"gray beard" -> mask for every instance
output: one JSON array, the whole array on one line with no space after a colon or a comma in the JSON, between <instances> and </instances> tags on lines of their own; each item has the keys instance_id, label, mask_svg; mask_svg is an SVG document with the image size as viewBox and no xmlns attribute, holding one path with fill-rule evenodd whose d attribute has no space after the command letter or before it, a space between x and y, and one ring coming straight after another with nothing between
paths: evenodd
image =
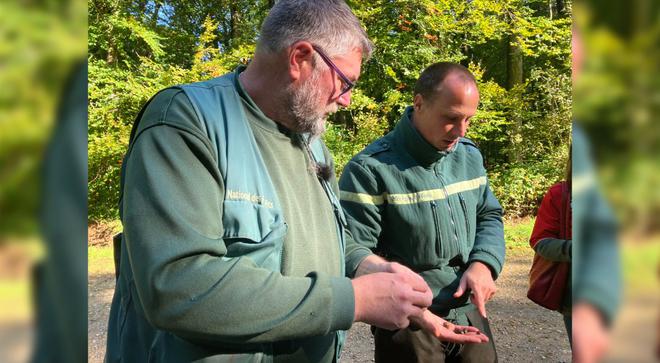
<instances>
[{"instance_id":1,"label":"gray beard","mask_svg":"<svg viewBox=\"0 0 660 363\"><path fill-rule=\"evenodd\" d=\"M325 116L326 110L318 110L318 103L321 98L322 91L318 86L320 78L320 72L315 71L310 79L305 82L299 89L295 89L288 87L285 92L284 101L286 108L287 117L293 121L294 131L300 133L308 133L312 137L319 137L325 130Z\"/></svg>"}]
</instances>

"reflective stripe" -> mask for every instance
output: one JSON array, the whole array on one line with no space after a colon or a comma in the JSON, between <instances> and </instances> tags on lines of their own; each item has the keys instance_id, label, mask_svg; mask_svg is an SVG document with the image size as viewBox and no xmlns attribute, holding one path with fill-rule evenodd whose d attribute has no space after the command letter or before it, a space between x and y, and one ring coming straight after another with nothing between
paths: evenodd
<instances>
[{"instance_id":1,"label":"reflective stripe","mask_svg":"<svg viewBox=\"0 0 660 363\"><path fill-rule=\"evenodd\" d=\"M341 200L365 204L378 205L382 204L386 198L388 203L399 205L412 204L426 202L443 199L450 195L475 189L487 183L487 178L483 176L477 178L447 185L446 192L442 189L432 189L413 193L391 194L372 195L361 193L354 193L341 191Z\"/></svg>"},{"instance_id":2,"label":"reflective stripe","mask_svg":"<svg viewBox=\"0 0 660 363\"><path fill-rule=\"evenodd\" d=\"M365 204L378 205L383 204L384 200L383 195L379 195L373 196L368 194L360 193L355 193L344 191L340 191L340 199L343 201L349 201L357 203Z\"/></svg>"},{"instance_id":3,"label":"reflective stripe","mask_svg":"<svg viewBox=\"0 0 660 363\"><path fill-rule=\"evenodd\" d=\"M479 188L481 185L485 185L487 182L487 178L484 176L481 177L448 185L446 188L448 195L459 193L461 192Z\"/></svg>"}]
</instances>

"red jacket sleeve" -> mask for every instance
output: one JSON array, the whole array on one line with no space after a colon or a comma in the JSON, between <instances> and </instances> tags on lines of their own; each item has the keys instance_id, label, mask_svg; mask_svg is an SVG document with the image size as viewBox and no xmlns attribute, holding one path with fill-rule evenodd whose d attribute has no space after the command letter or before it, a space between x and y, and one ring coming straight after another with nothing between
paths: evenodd
<instances>
[{"instance_id":1,"label":"red jacket sleeve","mask_svg":"<svg viewBox=\"0 0 660 363\"><path fill-rule=\"evenodd\" d=\"M545 238L560 238L560 211L562 200L561 196L562 182L560 182L552 186L545 195L538 210L536 219L532 234L530 238L530 245L533 249L537 242Z\"/></svg>"}]
</instances>

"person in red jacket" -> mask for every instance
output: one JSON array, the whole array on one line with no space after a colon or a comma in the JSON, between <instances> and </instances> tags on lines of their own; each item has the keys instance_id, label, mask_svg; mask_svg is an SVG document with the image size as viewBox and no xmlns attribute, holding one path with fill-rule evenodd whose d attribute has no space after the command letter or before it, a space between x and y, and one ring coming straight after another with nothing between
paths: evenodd
<instances>
[{"instance_id":1,"label":"person in red jacket","mask_svg":"<svg viewBox=\"0 0 660 363\"><path fill-rule=\"evenodd\" d=\"M547 308L559 311L563 316L570 343L572 336L572 321L571 317L572 301L571 267L572 253L571 172L571 162L569 157L566 180L555 184L547 191L539 208L530 240L530 244L536 253L534 264L543 264L548 267L552 265L550 277L543 275L548 273L540 272L536 265L530 272L530 285L538 284L537 279L552 278L552 283L541 284L548 290L543 292L543 296L539 302L538 288L535 294L531 286L527 297Z\"/></svg>"}]
</instances>

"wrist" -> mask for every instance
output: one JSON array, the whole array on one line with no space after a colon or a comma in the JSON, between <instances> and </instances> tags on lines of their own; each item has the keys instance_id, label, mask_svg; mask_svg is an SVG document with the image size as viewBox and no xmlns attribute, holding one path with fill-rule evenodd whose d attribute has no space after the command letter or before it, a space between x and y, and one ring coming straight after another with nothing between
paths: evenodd
<instances>
[{"instance_id":1,"label":"wrist","mask_svg":"<svg viewBox=\"0 0 660 363\"><path fill-rule=\"evenodd\" d=\"M380 272L393 272L392 270L391 263L387 261L381 257L376 255L370 255L363 259L363 260L357 268L355 276L357 277L368 274Z\"/></svg>"},{"instance_id":2,"label":"wrist","mask_svg":"<svg viewBox=\"0 0 660 363\"><path fill-rule=\"evenodd\" d=\"M361 287L360 289L361 282L359 278L354 278L351 282L353 288L354 300L354 322L361 321L362 318L361 313L363 304L362 300Z\"/></svg>"},{"instance_id":3,"label":"wrist","mask_svg":"<svg viewBox=\"0 0 660 363\"><path fill-rule=\"evenodd\" d=\"M477 260L471 262L468 268L470 271L470 269L485 273L487 272L494 281L496 275L495 275L493 270L489 265L484 262Z\"/></svg>"}]
</instances>

